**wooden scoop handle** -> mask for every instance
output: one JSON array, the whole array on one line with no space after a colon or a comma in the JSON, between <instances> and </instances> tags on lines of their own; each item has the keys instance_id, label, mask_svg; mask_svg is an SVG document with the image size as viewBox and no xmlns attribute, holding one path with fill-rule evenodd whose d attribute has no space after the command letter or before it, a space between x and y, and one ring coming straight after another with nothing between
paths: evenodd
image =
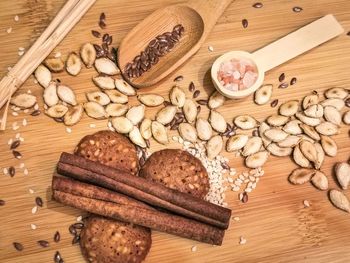
<instances>
[{"instance_id":1,"label":"wooden scoop handle","mask_svg":"<svg viewBox=\"0 0 350 263\"><path fill-rule=\"evenodd\" d=\"M305 26L270 44L260 49L253 53L254 58L261 69L265 72L315 47L339 35L345 31L332 14L323 17Z\"/></svg>"}]
</instances>

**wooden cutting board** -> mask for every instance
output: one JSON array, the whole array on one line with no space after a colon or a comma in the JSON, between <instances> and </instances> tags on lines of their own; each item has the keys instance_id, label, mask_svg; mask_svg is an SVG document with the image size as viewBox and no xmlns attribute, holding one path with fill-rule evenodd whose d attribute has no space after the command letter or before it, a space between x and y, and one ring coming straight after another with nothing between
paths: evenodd
<instances>
[{"instance_id":1,"label":"wooden cutting board","mask_svg":"<svg viewBox=\"0 0 350 263\"><path fill-rule=\"evenodd\" d=\"M241 217L239 222L232 221L221 247L215 247L153 231L153 244L146 262L346 262L350 262L350 215L334 208L329 202L326 193L316 190L309 184L297 187L290 185L287 180L288 173L296 167L290 159L272 157L264 167L265 173L256 190L249 194L249 201L245 204L240 203L235 192L227 191L226 199L235 216ZM9 116L7 131L0 134L0 169L14 165L18 169L13 179L0 173L0 199L6 200L6 205L0 208L0 262L16 263L21 262L52 262L55 251L59 250L65 262L83 262L78 245L71 246L72 237L67 228L82 212L51 201L49 188L55 165L62 151L72 151L75 145L83 136L106 128L106 121L96 121L85 116L80 123L72 128L72 133L67 133L63 125L55 122L44 115L33 117L23 113L18 116ZM192 80L201 92L200 98L206 98L213 90L209 75L210 64L221 54L231 50L252 51L328 13L333 13L346 30L350 31L350 2L346 0L329 1L325 0L300 0L296 1L278 0L263 1L264 7L260 9L251 8L254 1L237 0L230 5L199 52L165 82L154 88L147 88L140 92L155 92L165 96L173 84L172 79L179 74L185 76L180 85L186 89ZM279 99L280 103L292 99L300 99L313 90L322 91L333 86L350 87L350 36L343 35L268 73L265 82L275 84L273 99ZM0 0L0 71L1 77L18 59L18 47L27 48L36 39L63 4L64 0ZM97 23L100 12L107 12L107 31L112 34L116 46L129 30L154 10L165 5L180 2L175 0L121 0L117 1L99 0L56 50L65 56L71 51L78 51L81 45L88 41L99 42L89 33L93 29L98 29ZM260 120L275 112L269 105L257 106L249 99L238 101L228 101L219 110L230 123L235 115L250 113ZM339 147L338 155L332 159L327 157L322 169L328 176L331 188L337 188L332 167L335 162L348 160L350 150L349 127L342 126L340 134L335 137ZM54 75L63 82L73 87L80 101L84 100L84 92L98 90L90 81L95 72L84 68L78 77L72 77L64 73ZM13 159L7 143L18 131L25 140L18 149L24 155L21 161ZM43 106L41 98L42 90L30 77L20 91L30 90L40 99L39 104ZM284 71L288 80L297 76L297 84L286 89L277 89L279 76ZM230 165L239 172L246 171L241 158L225 153L230 159ZM35 214L31 213L36 195L44 198L44 206ZM29 124L14 132L11 127L13 122L21 123L25 117ZM26 249L18 253L12 246L13 241L21 242ZM36 242L42 239L50 241L50 248L40 248ZM56 230L60 231L62 239L57 245L52 239ZM18 167L22 161L30 172L26 177ZM163 147L151 140L152 152ZM296 13L291 10L295 5L303 7L303 12ZM241 22L245 17L249 22L248 28L243 29ZM245 245L238 245L240 235L248 241ZM309 200L312 206L304 209L303 200ZM147 115L152 116L157 109L147 109ZM209 111L203 109L200 115L206 117ZM191 247L197 245L197 252L191 252ZM213 46L214 52L208 52L208 45ZM35 224L38 228L32 231L30 224ZM14 21L15 14L19 16L19 22ZM90 123L96 124L96 128L89 128ZM5 31L11 27L13 31L9 34ZM175 142L168 147L179 147ZM33 189L36 193L30 194L28 189ZM350 190L345 193L350 196Z\"/></svg>"}]
</instances>

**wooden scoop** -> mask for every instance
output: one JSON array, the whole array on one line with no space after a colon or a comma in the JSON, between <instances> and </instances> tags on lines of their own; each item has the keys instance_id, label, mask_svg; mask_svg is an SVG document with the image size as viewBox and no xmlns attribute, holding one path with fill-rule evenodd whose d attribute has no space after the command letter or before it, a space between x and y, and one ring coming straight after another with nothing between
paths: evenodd
<instances>
[{"instance_id":1,"label":"wooden scoop","mask_svg":"<svg viewBox=\"0 0 350 263\"><path fill-rule=\"evenodd\" d=\"M124 73L124 77L132 85L138 88L152 86L164 79L194 54L198 51L200 47L216 23L219 18L232 0L192 0L185 4L175 5L169 6L155 11L130 31L120 44L118 52L118 63L123 74L127 63L132 62L135 57L148 46L149 42L157 36L166 32L171 32L176 25L182 24L185 29L184 33L180 40L170 52L164 56L160 58L158 63L154 65L140 77L129 79Z\"/></svg>"}]
</instances>

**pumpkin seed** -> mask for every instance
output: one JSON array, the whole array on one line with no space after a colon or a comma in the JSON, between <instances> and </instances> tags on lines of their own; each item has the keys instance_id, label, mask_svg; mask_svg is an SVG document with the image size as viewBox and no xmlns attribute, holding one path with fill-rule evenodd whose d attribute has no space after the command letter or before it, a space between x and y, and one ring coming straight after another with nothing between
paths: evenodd
<instances>
[{"instance_id":1,"label":"pumpkin seed","mask_svg":"<svg viewBox=\"0 0 350 263\"><path fill-rule=\"evenodd\" d=\"M340 111L344 108L345 104L344 100L336 98L330 98L325 100L320 104L324 107L328 106L332 106L334 107L339 111Z\"/></svg>"},{"instance_id":2,"label":"pumpkin seed","mask_svg":"<svg viewBox=\"0 0 350 263\"><path fill-rule=\"evenodd\" d=\"M140 105L134 106L129 109L126 115L127 118L131 121L133 125L137 125L140 121L141 122L144 117L145 113L145 106L141 104Z\"/></svg>"},{"instance_id":3,"label":"pumpkin seed","mask_svg":"<svg viewBox=\"0 0 350 263\"><path fill-rule=\"evenodd\" d=\"M123 116L128 110L129 109L127 105L115 103L111 103L106 106L105 110L108 116L112 117L116 117Z\"/></svg>"},{"instance_id":4,"label":"pumpkin seed","mask_svg":"<svg viewBox=\"0 0 350 263\"><path fill-rule=\"evenodd\" d=\"M137 145L143 148L146 148L147 146L147 145L144 139L141 134L139 129L135 126L134 126L132 130L129 133L129 137L132 142Z\"/></svg>"},{"instance_id":5,"label":"pumpkin seed","mask_svg":"<svg viewBox=\"0 0 350 263\"><path fill-rule=\"evenodd\" d=\"M300 145L300 149L302 153L310 162L315 163L317 162L317 151L313 143L312 143L308 141L302 140L299 145Z\"/></svg>"},{"instance_id":6,"label":"pumpkin seed","mask_svg":"<svg viewBox=\"0 0 350 263\"><path fill-rule=\"evenodd\" d=\"M316 126L320 124L321 122L322 121L318 118L315 118L309 117L300 112L297 112L295 115L300 121L310 126Z\"/></svg>"},{"instance_id":7,"label":"pumpkin seed","mask_svg":"<svg viewBox=\"0 0 350 263\"><path fill-rule=\"evenodd\" d=\"M96 51L94 47L91 43L86 43L81 47L80 51L80 55L83 62L87 68L91 68L94 64L96 59Z\"/></svg>"},{"instance_id":8,"label":"pumpkin seed","mask_svg":"<svg viewBox=\"0 0 350 263\"><path fill-rule=\"evenodd\" d=\"M96 59L94 65L97 71L102 74L111 75L115 75L120 73L120 71L115 63L111 60L107 58L104 57Z\"/></svg>"},{"instance_id":9,"label":"pumpkin seed","mask_svg":"<svg viewBox=\"0 0 350 263\"><path fill-rule=\"evenodd\" d=\"M253 128L257 127L258 124L256 120L252 117L248 115L243 115L239 116L234 119L234 123L237 127L242 129L245 130L253 129Z\"/></svg>"},{"instance_id":10,"label":"pumpkin seed","mask_svg":"<svg viewBox=\"0 0 350 263\"><path fill-rule=\"evenodd\" d=\"M57 58L53 57L54 58L49 58L45 59L44 63L47 68L52 72L58 73L63 71L64 69L64 63L61 58Z\"/></svg>"},{"instance_id":11,"label":"pumpkin seed","mask_svg":"<svg viewBox=\"0 0 350 263\"><path fill-rule=\"evenodd\" d=\"M159 122L155 121L153 121L151 125L151 128L152 134L155 140L162 144L166 144L169 142L168 138L167 131L164 125Z\"/></svg>"},{"instance_id":12,"label":"pumpkin seed","mask_svg":"<svg viewBox=\"0 0 350 263\"><path fill-rule=\"evenodd\" d=\"M23 94L19 94L11 98L11 99L10 103L20 108L25 109L33 107L36 103L37 101L35 96L27 93L21 93Z\"/></svg>"},{"instance_id":13,"label":"pumpkin seed","mask_svg":"<svg viewBox=\"0 0 350 263\"><path fill-rule=\"evenodd\" d=\"M180 107L178 108L182 108L184 106L186 99L186 95L184 91L180 87L176 86L174 86L171 90L169 95L171 103L174 105Z\"/></svg>"},{"instance_id":14,"label":"pumpkin seed","mask_svg":"<svg viewBox=\"0 0 350 263\"><path fill-rule=\"evenodd\" d=\"M260 151L262 152L258 152L247 157L246 157L245 161L245 165L249 168L254 169L261 167L265 164L269 156L269 152L265 151Z\"/></svg>"},{"instance_id":15,"label":"pumpkin seed","mask_svg":"<svg viewBox=\"0 0 350 263\"><path fill-rule=\"evenodd\" d=\"M348 189L348 187L350 183L350 166L349 164L345 162L340 162L342 163L337 163L335 166L335 171L336 177L340 185L344 190Z\"/></svg>"},{"instance_id":16,"label":"pumpkin seed","mask_svg":"<svg viewBox=\"0 0 350 263\"><path fill-rule=\"evenodd\" d=\"M299 137L295 135L289 135L287 138L277 143L278 146L281 147L292 147L296 146L299 142L300 141L300 137Z\"/></svg>"},{"instance_id":17,"label":"pumpkin seed","mask_svg":"<svg viewBox=\"0 0 350 263\"><path fill-rule=\"evenodd\" d=\"M149 140L152 136L152 132L151 127L152 121L150 119L146 118L142 121L142 122L140 126L140 131L142 136L145 140Z\"/></svg>"},{"instance_id":18,"label":"pumpkin seed","mask_svg":"<svg viewBox=\"0 0 350 263\"><path fill-rule=\"evenodd\" d=\"M158 112L156 116L156 120L164 125L169 124L174 118L177 111L177 107L175 106L167 106L158 111Z\"/></svg>"},{"instance_id":19,"label":"pumpkin seed","mask_svg":"<svg viewBox=\"0 0 350 263\"><path fill-rule=\"evenodd\" d=\"M325 155L325 153L320 143L316 143L314 144L317 154L317 160L314 164L315 169L320 169L324 161Z\"/></svg>"},{"instance_id":20,"label":"pumpkin seed","mask_svg":"<svg viewBox=\"0 0 350 263\"><path fill-rule=\"evenodd\" d=\"M315 141L311 138L308 136L304 134L300 134L302 135L298 135L302 141L303 140L308 141L312 143L315 143Z\"/></svg>"},{"instance_id":21,"label":"pumpkin seed","mask_svg":"<svg viewBox=\"0 0 350 263\"><path fill-rule=\"evenodd\" d=\"M284 116L288 116L286 117L292 116L296 113L297 113L299 105L297 100L292 100L282 104L279 108L279 113Z\"/></svg>"},{"instance_id":22,"label":"pumpkin seed","mask_svg":"<svg viewBox=\"0 0 350 263\"><path fill-rule=\"evenodd\" d=\"M302 133L302 131L299 125L302 123L298 120L292 120L285 124L282 130L292 135L298 135Z\"/></svg>"},{"instance_id":23,"label":"pumpkin seed","mask_svg":"<svg viewBox=\"0 0 350 263\"><path fill-rule=\"evenodd\" d=\"M292 155L291 154L293 150L291 147L279 147L276 143L272 143L268 145L266 149L273 155L281 157L286 156Z\"/></svg>"},{"instance_id":24,"label":"pumpkin seed","mask_svg":"<svg viewBox=\"0 0 350 263\"><path fill-rule=\"evenodd\" d=\"M69 54L66 63L66 71L71 75L75 76L79 74L81 70L82 66L82 63L80 57L74 52L73 52Z\"/></svg>"},{"instance_id":25,"label":"pumpkin seed","mask_svg":"<svg viewBox=\"0 0 350 263\"><path fill-rule=\"evenodd\" d=\"M314 127L307 125L303 123L303 124L300 125L300 126L305 134L312 138L314 140L318 141L320 140L320 136L317 132Z\"/></svg>"},{"instance_id":26,"label":"pumpkin seed","mask_svg":"<svg viewBox=\"0 0 350 263\"><path fill-rule=\"evenodd\" d=\"M87 96L88 101L93 101L98 103L103 106L104 106L110 103L110 100L108 96L104 93L99 91L95 91L95 92L86 93L86 98Z\"/></svg>"},{"instance_id":27,"label":"pumpkin seed","mask_svg":"<svg viewBox=\"0 0 350 263\"><path fill-rule=\"evenodd\" d=\"M244 156L248 156L258 152L261 149L262 145L262 139L259 137L252 137L248 139L248 140L243 148L242 155Z\"/></svg>"},{"instance_id":28,"label":"pumpkin seed","mask_svg":"<svg viewBox=\"0 0 350 263\"><path fill-rule=\"evenodd\" d=\"M112 119L111 123L115 130L119 133L126 134L132 131L133 129L133 125L130 120L129 120L125 117L116 117Z\"/></svg>"},{"instance_id":29,"label":"pumpkin seed","mask_svg":"<svg viewBox=\"0 0 350 263\"><path fill-rule=\"evenodd\" d=\"M264 134L268 139L274 142L279 142L285 140L287 138L288 134L282 130L277 128L272 128L270 129L265 131Z\"/></svg>"},{"instance_id":30,"label":"pumpkin seed","mask_svg":"<svg viewBox=\"0 0 350 263\"><path fill-rule=\"evenodd\" d=\"M196 128L199 139L206 141L210 139L212 135L212 128L208 120L202 118L198 118L196 122Z\"/></svg>"},{"instance_id":31,"label":"pumpkin seed","mask_svg":"<svg viewBox=\"0 0 350 263\"><path fill-rule=\"evenodd\" d=\"M149 107L155 107L160 105L163 104L164 100L165 99L161 96L156 94L141 94L143 95L138 95L138 100L145 105Z\"/></svg>"},{"instance_id":32,"label":"pumpkin seed","mask_svg":"<svg viewBox=\"0 0 350 263\"><path fill-rule=\"evenodd\" d=\"M335 98L344 100L348 95L349 94L348 91L343 88L339 87L335 87L330 89L325 92L325 97L328 98Z\"/></svg>"},{"instance_id":33,"label":"pumpkin seed","mask_svg":"<svg viewBox=\"0 0 350 263\"><path fill-rule=\"evenodd\" d=\"M72 126L78 123L81 119L82 118L84 109L82 105L80 104L79 104L75 106L70 108L64 116L64 124L68 126Z\"/></svg>"},{"instance_id":34,"label":"pumpkin seed","mask_svg":"<svg viewBox=\"0 0 350 263\"><path fill-rule=\"evenodd\" d=\"M104 107L99 104L95 102L87 102L85 103L84 104L84 108L86 112L87 115L92 118L97 119L104 119L108 116L104 108Z\"/></svg>"},{"instance_id":35,"label":"pumpkin seed","mask_svg":"<svg viewBox=\"0 0 350 263\"><path fill-rule=\"evenodd\" d=\"M57 88L57 94L58 96L62 101L74 106L77 105L76 97L73 91L70 87L63 85L58 85Z\"/></svg>"},{"instance_id":36,"label":"pumpkin seed","mask_svg":"<svg viewBox=\"0 0 350 263\"><path fill-rule=\"evenodd\" d=\"M48 87L48 86L52 80L52 76L50 70L42 64L38 66L34 73L34 75L36 79L41 86L45 88Z\"/></svg>"},{"instance_id":37,"label":"pumpkin seed","mask_svg":"<svg viewBox=\"0 0 350 263\"><path fill-rule=\"evenodd\" d=\"M305 110L304 109L304 114L309 117L316 118L321 118L323 116L324 112L323 106L319 104L315 104L310 106Z\"/></svg>"},{"instance_id":38,"label":"pumpkin seed","mask_svg":"<svg viewBox=\"0 0 350 263\"><path fill-rule=\"evenodd\" d=\"M330 189L329 195L331 203L336 207L349 213L350 213L350 203L348 198L341 192L337 190L333 189L331 191Z\"/></svg>"},{"instance_id":39,"label":"pumpkin seed","mask_svg":"<svg viewBox=\"0 0 350 263\"><path fill-rule=\"evenodd\" d=\"M314 186L320 190L324 190L323 191L328 189L328 181L327 177L323 172L319 171L315 171L315 174L312 176L311 181Z\"/></svg>"},{"instance_id":40,"label":"pumpkin seed","mask_svg":"<svg viewBox=\"0 0 350 263\"><path fill-rule=\"evenodd\" d=\"M46 113L49 117L56 118L62 118L67 112L68 111L68 107L65 106L60 104L58 104L51 107L46 110L45 111L45 115Z\"/></svg>"},{"instance_id":41,"label":"pumpkin seed","mask_svg":"<svg viewBox=\"0 0 350 263\"><path fill-rule=\"evenodd\" d=\"M190 99L186 99L185 103L183 107L183 111L186 119L189 123L193 123L195 120L197 116L197 107L194 101Z\"/></svg>"},{"instance_id":42,"label":"pumpkin seed","mask_svg":"<svg viewBox=\"0 0 350 263\"><path fill-rule=\"evenodd\" d=\"M196 142L197 140L197 135L196 131L194 127L188 123L181 123L178 128L180 136L186 141L192 142Z\"/></svg>"},{"instance_id":43,"label":"pumpkin seed","mask_svg":"<svg viewBox=\"0 0 350 263\"><path fill-rule=\"evenodd\" d=\"M334 124L330 122L323 122L315 127L316 131L321 134L324 135L331 136L337 134L338 134L338 129L337 125Z\"/></svg>"},{"instance_id":44,"label":"pumpkin seed","mask_svg":"<svg viewBox=\"0 0 350 263\"><path fill-rule=\"evenodd\" d=\"M134 88L125 81L122 79L115 79L115 87L122 93L128 96L132 96L136 95L136 92Z\"/></svg>"},{"instance_id":45,"label":"pumpkin seed","mask_svg":"<svg viewBox=\"0 0 350 263\"><path fill-rule=\"evenodd\" d=\"M321 135L321 144L324 151L328 156L335 157L337 153L337 145L336 143L331 137L327 136Z\"/></svg>"},{"instance_id":46,"label":"pumpkin seed","mask_svg":"<svg viewBox=\"0 0 350 263\"><path fill-rule=\"evenodd\" d=\"M271 142L272 141L268 139L264 134L265 131L270 129L271 127L267 124L265 123L267 122L262 122L260 125L258 131L259 129L259 135L261 138L263 142L264 147L266 148Z\"/></svg>"},{"instance_id":47,"label":"pumpkin seed","mask_svg":"<svg viewBox=\"0 0 350 263\"><path fill-rule=\"evenodd\" d=\"M108 76L97 76L92 78L93 82L100 88L104 90L111 90L115 89L115 83L114 79Z\"/></svg>"},{"instance_id":48,"label":"pumpkin seed","mask_svg":"<svg viewBox=\"0 0 350 263\"><path fill-rule=\"evenodd\" d=\"M343 122L348 125L350 125L350 111L348 111L344 113L343 118Z\"/></svg>"},{"instance_id":49,"label":"pumpkin seed","mask_svg":"<svg viewBox=\"0 0 350 263\"><path fill-rule=\"evenodd\" d=\"M113 90L104 90L104 91L113 103L117 103L122 104L128 103L128 96L127 96L115 89L111 89Z\"/></svg>"},{"instance_id":50,"label":"pumpkin seed","mask_svg":"<svg viewBox=\"0 0 350 263\"><path fill-rule=\"evenodd\" d=\"M223 133L225 132L227 128L227 124L224 118L221 114L214 110L211 110L210 112L209 121L213 129L218 132Z\"/></svg>"},{"instance_id":51,"label":"pumpkin seed","mask_svg":"<svg viewBox=\"0 0 350 263\"><path fill-rule=\"evenodd\" d=\"M331 106L326 106L324 109L324 118L328 121L338 126L341 124L341 120L342 118L340 113L335 107Z\"/></svg>"},{"instance_id":52,"label":"pumpkin seed","mask_svg":"<svg viewBox=\"0 0 350 263\"><path fill-rule=\"evenodd\" d=\"M288 179L290 183L294 184L295 185L300 185L310 181L311 177L313 176L315 172L313 169L302 168L298 168L294 170L293 170Z\"/></svg>"},{"instance_id":53,"label":"pumpkin seed","mask_svg":"<svg viewBox=\"0 0 350 263\"><path fill-rule=\"evenodd\" d=\"M318 104L319 100L319 96L316 94L311 94L313 95L309 95L305 97L304 98L302 104L304 110L305 110L312 105L317 104Z\"/></svg>"},{"instance_id":54,"label":"pumpkin seed","mask_svg":"<svg viewBox=\"0 0 350 263\"><path fill-rule=\"evenodd\" d=\"M276 115L272 115L268 117L266 121L269 125L277 127L277 126L281 126L286 124L289 120L289 117L287 117L282 115L274 114Z\"/></svg>"},{"instance_id":55,"label":"pumpkin seed","mask_svg":"<svg viewBox=\"0 0 350 263\"><path fill-rule=\"evenodd\" d=\"M43 93L43 98L46 105L50 107L55 105L58 104L59 100L58 96L57 95L57 86L56 82L50 82L50 83L47 88L46 87Z\"/></svg>"},{"instance_id":56,"label":"pumpkin seed","mask_svg":"<svg viewBox=\"0 0 350 263\"><path fill-rule=\"evenodd\" d=\"M273 89L273 85L271 84L264 84L266 85L262 85L255 93L254 100L256 104L261 105L268 103L271 98Z\"/></svg>"},{"instance_id":57,"label":"pumpkin seed","mask_svg":"<svg viewBox=\"0 0 350 263\"><path fill-rule=\"evenodd\" d=\"M207 155L209 159L213 159L218 155L219 155L223 147L223 140L221 136L217 135L215 136L214 136L208 141L206 145Z\"/></svg>"},{"instance_id":58,"label":"pumpkin seed","mask_svg":"<svg viewBox=\"0 0 350 263\"><path fill-rule=\"evenodd\" d=\"M227 141L226 146L226 150L229 152L237 151L243 148L247 143L249 138L247 135L243 134L236 134L238 135L231 136Z\"/></svg>"},{"instance_id":59,"label":"pumpkin seed","mask_svg":"<svg viewBox=\"0 0 350 263\"><path fill-rule=\"evenodd\" d=\"M214 91L211 95L208 102L208 107L211 109L215 109L220 107L224 104L225 100L225 97L218 92L219 91Z\"/></svg>"},{"instance_id":60,"label":"pumpkin seed","mask_svg":"<svg viewBox=\"0 0 350 263\"><path fill-rule=\"evenodd\" d=\"M310 162L302 153L298 144L294 147L293 154L293 159L295 163L304 168L306 168L310 167Z\"/></svg>"}]
</instances>

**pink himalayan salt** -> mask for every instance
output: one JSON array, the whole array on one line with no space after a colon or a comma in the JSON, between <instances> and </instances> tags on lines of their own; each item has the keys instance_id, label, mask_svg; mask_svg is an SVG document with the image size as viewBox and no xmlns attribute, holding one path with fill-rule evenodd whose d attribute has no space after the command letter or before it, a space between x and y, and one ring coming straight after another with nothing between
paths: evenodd
<instances>
[{"instance_id":1,"label":"pink himalayan salt","mask_svg":"<svg viewBox=\"0 0 350 263\"><path fill-rule=\"evenodd\" d=\"M223 86L227 89L233 91L243 90L251 87L256 81L258 76L256 67L251 60L245 59L239 58L241 59L232 59L221 64L218 73L218 79Z\"/></svg>"}]
</instances>

